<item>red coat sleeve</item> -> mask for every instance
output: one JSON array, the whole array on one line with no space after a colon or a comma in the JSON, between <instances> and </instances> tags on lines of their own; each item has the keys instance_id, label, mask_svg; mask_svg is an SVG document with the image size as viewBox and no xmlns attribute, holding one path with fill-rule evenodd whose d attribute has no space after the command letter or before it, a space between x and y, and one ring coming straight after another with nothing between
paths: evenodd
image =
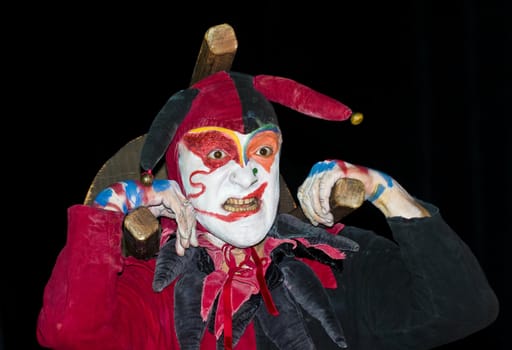
<instances>
[{"instance_id":1,"label":"red coat sleeve","mask_svg":"<svg viewBox=\"0 0 512 350\"><path fill-rule=\"evenodd\" d=\"M160 294L152 291L152 283L156 259L146 261L123 257L121 253L121 242L123 214L82 205L76 205L68 208L68 225L67 240L57 259L49 280L44 290L43 302L37 322L37 339L41 346L57 350L66 349L80 350L85 349L119 350L132 349L136 350L179 349L174 326L173 300L174 285L167 286ZM253 326L250 325L235 349L254 349L256 345ZM201 344L201 349L215 349L215 337L207 331Z\"/></svg>"},{"instance_id":2,"label":"red coat sleeve","mask_svg":"<svg viewBox=\"0 0 512 350\"><path fill-rule=\"evenodd\" d=\"M57 259L49 280L44 290L43 303L37 323L37 337L41 346L58 349L172 349L177 343L174 336L172 308L173 302L171 287L161 293L152 292L152 284L154 261L142 261L131 258L124 258L121 253L121 229L123 214L81 205L69 207L67 241Z\"/></svg>"}]
</instances>

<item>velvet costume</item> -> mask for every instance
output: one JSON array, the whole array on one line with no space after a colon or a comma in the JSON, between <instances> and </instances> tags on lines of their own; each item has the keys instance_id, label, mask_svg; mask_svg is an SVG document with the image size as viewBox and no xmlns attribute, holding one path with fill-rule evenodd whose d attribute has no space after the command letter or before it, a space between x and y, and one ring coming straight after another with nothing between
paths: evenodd
<instances>
[{"instance_id":1,"label":"velvet costume","mask_svg":"<svg viewBox=\"0 0 512 350\"><path fill-rule=\"evenodd\" d=\"M422 202L432 217L408 219L397 217L387 219L394 242L376 233L352 226L323 233L319 241L310 234L320 229L280 213L266 239L273 244L263 256L264 283L254 275L250 285L254 294L235 298L232 331L236 350L273 349L275 344L281 343L281 349L339 349L332 339L342 344L345 340L349 350L406 349L427 349L459 339L489 325L498 315L498 302L472 252L443 220L436 207ZM203 281L219 282L219 264L215 263L216 253L205 244L187 250L183 259L173 255L172 244L164 241L158 257L146 261L122 256L121 242L124 213L83 205L74 205L68 209L67 242L59 255L44 292L43 303L37 325L37 336L41 345L55 349L178 349L191 348L200 343L202 349L222 348L222 328L230 318L222 310L221 298L217 292L222 288L203 287ZM168 178L180 182L176 156L177 143L188 130L204 126L217 126L247 134L264 125L277 125L277 119L268 99L314 117L340 121L349 118L351 111L344 105L290 80L266 76L253 77L237 73L220 72L204 79L193 86L174 95L155 118L142 152L141 168L150 172L165 154ZM172 220L161 218L167 238L172 239ZM279 315L269 314L271 302L264 297L267 286ZM154 282L162 270L177 269L159 282L155 290ZM300 242L294 250L288 244L289 238ZM223 317L225 323L215 324L212 318ZM334 249L338 254L324 255ZM218 341L213 332L221 335Z\"/></svg>"},{"instance_id":2,"label":"velvet costume","mask_svg":"<svg viewBox=\"0 0 512 350\"><path fill-rule=\"evenodd\" d=\"M349 253L343 263L343 271L336 274L338 289L327 289L344 330L349 349L428 349L463 337L488 325L496 318L498 309L497 301L476 259L468 248L443 220L436 207L423 203L431 213L432 217L412 219L394 218L387 219L397 244L372 232L353 227L345 227L339 234L356 241L360 251ZM123 214L76 204L68 209L69 226L66 245L60 254L44 293L44 300L37 327L37 335L41 345L55 349L179 349L174 326L173 283L158 294L151 289L156 259L147 261L122 257L120 248ZM257 326L251 322L235 349L271 349L270 341ZM314 319L304 312L304 318L318 349L337 348ZM202 349L216 348L214 336L207 330L202 341Z\"/></svg>"}]
</instances>

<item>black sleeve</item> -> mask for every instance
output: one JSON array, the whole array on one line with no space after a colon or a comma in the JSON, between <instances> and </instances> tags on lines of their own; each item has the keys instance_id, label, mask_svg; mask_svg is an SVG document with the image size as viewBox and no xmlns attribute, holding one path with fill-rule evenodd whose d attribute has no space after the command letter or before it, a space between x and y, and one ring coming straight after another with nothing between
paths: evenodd
<instances>
[{"instance_id":1,"label":"black sleeve","mask_svg":"<svg viewBox=\"0 0 512 350\"><path fill-rule=\"evenodd\" d=\"M388 219L394 241L379 236L372 232L348 226L339 233L360 243L360 252L349 254L344 263L344 270L339 281L340 286L333 296L346 333L349 349L430 349L464 337L487 326L496 319L499 307L497 299L475 257L467 246L444 221L436 207L422 202L433 216L425 218L406 219L398 217Z\"/></svg>"}]
</instances>

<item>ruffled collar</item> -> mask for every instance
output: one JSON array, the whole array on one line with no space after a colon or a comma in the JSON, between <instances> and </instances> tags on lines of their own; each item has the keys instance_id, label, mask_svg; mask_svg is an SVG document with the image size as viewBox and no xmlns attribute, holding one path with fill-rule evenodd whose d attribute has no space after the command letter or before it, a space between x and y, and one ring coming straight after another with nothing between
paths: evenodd
<instances>
[{"instance_id":1,"label":"ruffled collar","mask_svg":"<svg viewBox=\"0 0 512 350\"><path fill-rule=\"evenodd\" d=\"M296 244L293 240L268 237L257 246L243 249L226 244L220 248L214 245L201 234L198 239L201 246L206 249L213 261L215 270L206 277L204 281L201 305L201 316L205 322L218 296L219 300L215 317L215 334L218 339L224 330L225 336L230 332L226 326L231 324L232 317L239 309L252 295L261 293L266 306L270 313L277 315L278 311L273 302L264 277L271 262L270 255L271 251L280 244L287 243Z\"/></svg>"}]
</instances>

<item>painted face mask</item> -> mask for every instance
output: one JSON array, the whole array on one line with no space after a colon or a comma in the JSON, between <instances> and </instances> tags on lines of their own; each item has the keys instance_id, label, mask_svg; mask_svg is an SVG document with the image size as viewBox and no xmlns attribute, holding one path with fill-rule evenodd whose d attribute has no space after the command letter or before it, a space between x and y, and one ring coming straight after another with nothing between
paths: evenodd
<instances>
[{"instance_id":1,"label":"painted face mask","mask_svg":"<svg viewBox=\"0 0 512 350\"><path fill-rule=\"evenodd\" d=\"M179 166L182 183L187 197L195 208L198 222L217 238L236 247L244 248L257 244L263 239L270 228L276 216L279 200L279 159L281 140L281 135L276 125L268 124L248 134L242 134L232 130L216 127L205 127L192 130L185 134L178 146Z\"/></svg>"}]
</instances>

